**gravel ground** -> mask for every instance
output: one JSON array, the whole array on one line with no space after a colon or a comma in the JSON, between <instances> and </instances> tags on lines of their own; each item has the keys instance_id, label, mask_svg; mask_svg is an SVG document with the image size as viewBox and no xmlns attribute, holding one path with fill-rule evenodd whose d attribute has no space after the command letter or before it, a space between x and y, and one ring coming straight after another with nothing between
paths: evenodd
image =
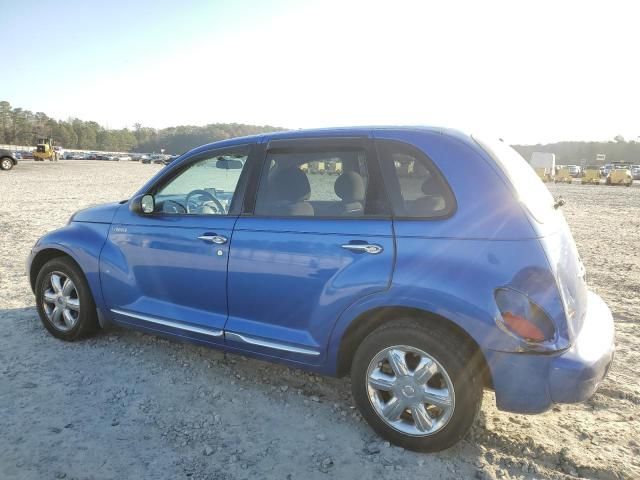
<instances>
[{"instance_id":1,"label":"gravel ground","mask_svg":"<svg viewBox=\"0 0 640 480\"><path fill-rule=\"evenodd\" d=\"M418 454L394 447L376 437L353 408L348 379L324 378L289 368L126 330L112 330L73 345L54 340L40 324L24 268L24 260L38 236L65 223L75 210L95 203L124 199L161 167L124 162L61 161L57 163L23 162L10 172L0 172L0 424L0 479L216 478L426 478L640 478L640 389L638 383L640 320L640 188L569 185L551 185L554 194L562 194L568 202L564 209L587 268L589 284L610 304L616 320L618 349L612 371L596 395L585 404L561 406L536 417L497 412L493 394L487 391L479 420L466 440L446 452L430 455Z\"/></svg>"}]
</instances>

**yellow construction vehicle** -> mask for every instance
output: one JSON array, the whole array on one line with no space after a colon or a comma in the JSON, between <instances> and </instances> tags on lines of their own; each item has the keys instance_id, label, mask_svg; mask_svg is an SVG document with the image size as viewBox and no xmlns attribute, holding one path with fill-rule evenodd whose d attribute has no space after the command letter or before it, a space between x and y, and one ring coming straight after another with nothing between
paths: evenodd
<instances>
[{"instance_id":1,"label":"yellow construction vehicle","mask_svg":"<svg viewBox=\"0 0 640 480\"><path fill-rule=\"evenodd\" d=\"M583 175L581 181L582 184L596 184L596 185L600 184L600 167L596 165L596 166L590 165L592 166L586 166L583 171Z\"/></svg>"},{"instance_id":2,"label":"yellow construction vehicle","mask_svg":"<svg viewBox=\"0 0 640 480\"><path fill-rule=\"evenodd\" d=\"M53 140L50 138L40 138L38 140L36 150L33 152L34 156L34 161L42 161L46 160L53 161L58 161L58 154L54 147Z\"/></svg>"},{"instance_id":3,"label":"yellow construction vehicle","mask_svg":"<svg viewBox=\"0 0 640 480\"><path fill-rule=\"evenodd\" d=\"M605 182L608 185L624 185L628 187L633 183L633 178L629 164L614 164L607 176Z\"/></svg>"},{"instance_id":4,"label":"yellow construction vehicle","mask_svg":"<svg viewBox=\"0 0 640 480\"><path fill-rule=\"evenodd\" d=\"M572 183L572 176L571 176L569 168L565 166L561 166L557 170L555 174L554 181L556 183Z\"/></svg>"}]
</instances>

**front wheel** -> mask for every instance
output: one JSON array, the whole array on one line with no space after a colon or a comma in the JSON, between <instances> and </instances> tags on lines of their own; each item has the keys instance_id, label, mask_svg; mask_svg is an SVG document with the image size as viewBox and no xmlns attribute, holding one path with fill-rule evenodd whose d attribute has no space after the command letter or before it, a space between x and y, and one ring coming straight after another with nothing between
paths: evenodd
<instances>
[{"instance_id":1,"label":"front wheel","mask_svg":"<svg viewBox=\"0 0 640 480\"><path fill-rule=\"evenodd\" d=\"M443 450L457 443L468 432L475 420L481 406L483 385L477 361L469 344L458 335L444 326L411 319L404 319L383 325L365 338L358 348L352 366L352 390L355 402L363 416L375 431L390 442L409 450L432 452Z\"/></svg>"},{"instance_id":2,"label":"front wheel","mask_svg":"<svg viewBox=\"0 0 640 480\"><path fill-rule=\"evenodd\" d=\"M90 290L82 271L69 257L59 257L51 260L43 266L37 276L35 289L38 314L43 324L51 334L57 338L68 341L73 341L94 333L99 327L96 311L96 307Z\"/></svg>"}]
</instances>

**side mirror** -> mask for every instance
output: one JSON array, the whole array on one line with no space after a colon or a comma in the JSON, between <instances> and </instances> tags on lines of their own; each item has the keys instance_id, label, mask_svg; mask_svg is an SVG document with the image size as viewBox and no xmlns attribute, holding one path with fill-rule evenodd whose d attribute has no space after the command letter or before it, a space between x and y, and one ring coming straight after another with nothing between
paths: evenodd
<instances>
[{"instance_id":1,"label":"side mirror","mask_svg":"<svg viewBox=\"0 0 640 480\"><path fill-rule=\"evenodd\" d=\"M139 195L133 198L130 202L129 207L131 212L138 214L149 214L154 212L155 208L155 201L153 195L149 194L145 194L143 195Z\"/></svg>"}]
</instances>

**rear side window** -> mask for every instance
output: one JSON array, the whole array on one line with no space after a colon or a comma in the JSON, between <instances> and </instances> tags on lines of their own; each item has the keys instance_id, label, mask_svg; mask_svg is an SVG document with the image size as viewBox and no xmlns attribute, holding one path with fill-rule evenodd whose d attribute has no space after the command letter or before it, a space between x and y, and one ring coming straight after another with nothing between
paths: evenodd
<instances>
[{"instance_id":1,"label":"rear side window","mask_svg":"<svg viewBox=\"0 0 640 480\"><path fill-rule=\"evenodd\" d=\"M357 148L343 149L292 149L274 150L268 152L257 195L255 210L255 215L284 217L293 216L316 217L358 217L382 214L376 200L380 196L370 181L369 160L365 150Z\"/></svg>"},{"instance_id":2,"label":"rear side window","mask_svg":"<svg viewBox=\"0 0 640 480\"><path fill-rule=\"evenodd\" d=\"M383 173L393 209L394 216L412 218L436 218L450 216L455 209L455 198L448 184L430 159L423 153L417 149L405 143L394 141L380 140L376 143Z\"/></svg>"}]
</instances>

